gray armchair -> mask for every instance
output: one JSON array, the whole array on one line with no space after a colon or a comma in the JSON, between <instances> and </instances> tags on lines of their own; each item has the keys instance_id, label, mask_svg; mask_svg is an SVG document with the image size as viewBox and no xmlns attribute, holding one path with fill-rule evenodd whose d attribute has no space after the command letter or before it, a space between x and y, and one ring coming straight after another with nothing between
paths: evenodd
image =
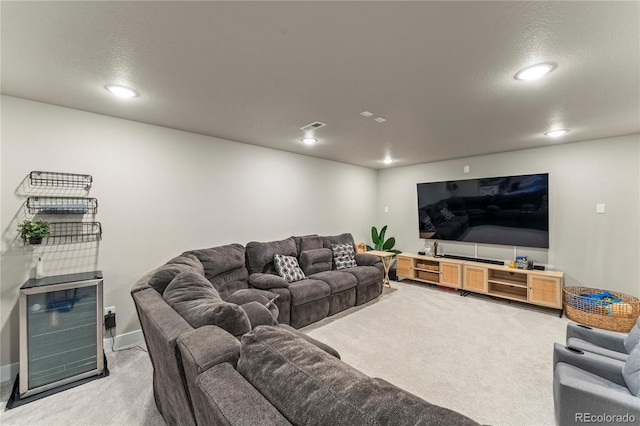
<instances>
[{"instance_id":1,"label":"gray armchair","mask_svg":"<svg viewBox=\"0 0 640 426\"><path fill-rule=\"evenodd\" d=\"M623 361L626 361L629 353L637 346L640 341L640 316L637 323L628 334L629 335L590 327L581 324L571 323L568 324L566 334L566 346L598 354Z\"/></svg>"},{"instance_id":2,"label":"gray armchair","mask_svg":"<svg viewBox=\"0 0 640 426\"><path fill-rule=\"evenodd\" d=\"M588 423L597 424L635 423L640 417L640 376L640 349L634 350L626 362L573 348L556 343L554 347L554 375L553 390L556 421L559 426Z\"/></svg>"}]
</instances>

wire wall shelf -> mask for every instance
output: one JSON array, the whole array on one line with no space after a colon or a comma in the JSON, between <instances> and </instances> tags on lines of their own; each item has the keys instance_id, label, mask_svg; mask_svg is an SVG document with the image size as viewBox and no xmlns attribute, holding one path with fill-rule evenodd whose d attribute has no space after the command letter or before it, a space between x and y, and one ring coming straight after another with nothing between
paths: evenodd
<instances>
[{"instance_id":1,"label":"wire wall shelf","mask_svg":"<svg viewBox=\"0 0 640 426\"><path fill-rule=\"evenodd\" d=\"M38 196L27 198L27 208L30 214L93 214L97 213L98 202L96 198L78 197L51 197Z\"/></svg>"},{"instance_id":2,"label":"wire wall shelf","mask_svg":"<svg viewBox=\"0 0 640 426\"><path fill-rule=\"evenodd\" d=\"M26 245L55 245L62 244L83 243L100 241L102 238L102 227L100 222L54 222L50 223L51 236L42 239L40 243L30 242L29 238L24 239Z\"/></svg>"},{"instance_id":3,"label":"wire wall shelf","mask_svg":"<svg viewBox=\"0 0 640 426\"><path fill-rule=\"evenodd\" d=\"M67 173L39 171L32 171L29 175L30 184L34 186L68 187L83 188L89 188L92 184L92 175Z\"/></svg>"}]
</instances>

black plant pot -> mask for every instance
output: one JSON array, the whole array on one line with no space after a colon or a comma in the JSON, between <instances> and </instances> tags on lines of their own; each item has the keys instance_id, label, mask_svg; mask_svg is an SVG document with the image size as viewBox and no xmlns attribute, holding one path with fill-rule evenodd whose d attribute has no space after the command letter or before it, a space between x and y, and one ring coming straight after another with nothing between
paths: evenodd
<instances>
[{"instance_id":1,"label":"black plant pot","mask_svg":"<svg viewBox=\"0 0 640 426\"><path fill-rule=\"evenodd\" d=\"M38 245L42 243L43 238L41 237L29 237L28 240L29 244L32 245Z\"/></svg>"}]
</instances>

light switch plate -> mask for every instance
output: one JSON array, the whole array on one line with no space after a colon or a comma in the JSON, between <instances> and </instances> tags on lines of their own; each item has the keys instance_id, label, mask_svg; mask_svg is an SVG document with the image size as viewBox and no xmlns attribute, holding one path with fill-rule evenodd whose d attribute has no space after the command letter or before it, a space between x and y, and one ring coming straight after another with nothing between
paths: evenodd
<instances>
[{"instance_id":1,"label":"light switch plate","mask_svg":"<svg viewBox=\"0 0 640 426\"><path fill-rule=\"evenodd\" d=\"M605 204L601 203L600 204L596 204L596 213L599 214L604 214L606 209L605 206Z\"/></svg>"}]
</instances>

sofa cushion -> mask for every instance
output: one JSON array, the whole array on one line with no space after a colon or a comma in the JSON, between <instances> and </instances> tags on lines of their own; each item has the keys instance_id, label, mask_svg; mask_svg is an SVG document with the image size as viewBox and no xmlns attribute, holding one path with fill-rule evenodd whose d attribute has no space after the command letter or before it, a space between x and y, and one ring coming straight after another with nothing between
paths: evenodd
<instances>
[{"instance_id":1,"label":"sofa cushion","mask_svg":"<svg viewBox=\"0 0 640 426\"><path fill-rule=\"evenodd\" d=\"M166 288L163 295L164 300L189 323L192 327L196 328L206 325L215 325L234 335L238 336L250 331L251 327L246 314L238 305L226 302L221 299L218 293L209 281L201 275L193 272L182 272L176 276Z\"/></svg>"},{"instance_id":2,"label":"sofa cushion","mask_svg":"<svg viewBox=\"0 0 640 426\"><path fill-rule=\"evenodd\" d=\"M239 305L255 301L260 303L266 305L269 301L277 296L275 293L269 291L257 289L242 289L229 296L226 301Z\"/></svg>"},{"instance_id":3,"label":"sofa cushion","mask_svg":"<svg viewBox=\"0 0 640 426\"><path fill-rule=\"evenodd\" d=\"M230 281L220 284L220 282L215 280L209 280L218 292L223 300L227 300L229 296L233 295L237 292L242 290L249 289L249 284L244 280L239 281L239 280Z\"/></svg>"},{"instance_id":4,"label":"sofa cushion","mask_svg":"<svg viewBox=\"0 0 640 426\"><path fill-rule=\"evenodd\" d=\"M357 266L355 258L355 253L353 245L350 242L345 244L332 244L333 260L335 267L337 270L349 268Z\"/></svg>"},{"instance_id":5,"label":"sofa cushion","mask_svg":"<svg viewBox=\"0 0 640 426\"><path fill-rule=\"evenodd\" d=\"M234 287L248 288L247 280L249 275L247 270L243 265L243 267L235 269L230 270L222 273L214 277L209 278L209 280L218 291L221 291L226 288L228 290ZM241 281L242 285L238 285ZM230 285L229 283L235 283Z\"/></svg>"},{"instance_id":6,"label":"sofa cushion","mask_svg":"<svg viewBox=\"0 0 640 426\"><path fill-rule=\"evenodd\" d=\"M308 235L306 236L292 237L296 243L298 254L308 250L313 250L323 248L323 241L321 236L315 235Z\"/></svg>"},{"instance_id":7,"label":"sofa cushion","mask_svg":"<svg viewBox=\"0 0 640 426\"><path fill-rule=\"evenodd\" d=\"M166 288L178 274L185 272L199 273L197 268L184 264L165 264L154 271L148 279L148 284L162 295Z\"/></svg>"},{"instance_id":8,"label":"sofa cushion","mask_svg":"<svg viewBox=\"0 0 640 426\"><path fill-rule=\"evenodd\" d=\"M326 282L314 279L307 279L289 284L289 291L291 295L291 306L297 306L328 297L331 293L331 290L329 286Z\"/></svg>"},{"instance_id":9,"label":"sofa cushion","mask_svg":"<svg viewBox=\"0 0 640 426\"><path fill-rule=\"evenodd\" d=\"M322 248L309 250L300 252L299 261L300 266L307 275L313 274L318 272L329 271L332 269L332 265L333 255L331 249Z\"/></svg>"},{"instance_id":10,"label":"sofa cushion","mask_svg":"<svg viewBox=\"0 0 640 426\"><path fill-rule=\"evenodd\" d=\"M194 256L200 261L203 266L206 278L210 280L221 274L245 267L245 250L243 246L237 243L217 247L193 250L186 252L182 255L190 255Z\"/></svg>"},{"instance_id":11,"label":"sofa cushion","mask_svg":"<svg viewBox=\"0 0 640 426\"><path fill-rule=\"evenodd\" d=\"M205 276L221 294L224 297L231 293L237 288L249 288L246 282L249 275L245 265L245 250L243 246L239 244L231 244L222 246L204 249L193 250L183 253L183 256L190 255L198 259L203 266ZM244 285L239 285L238 282L244 282ZM235 283L230 286L231 282Z\"/></svg>"},{"instance_id":12,"label":"sofa cushion","mask_svg":"<svg viewBox=\"0 0 640 426\"><path fill-rule=\"evenodd\" d=\"M342 271L325 271L314 274L308 277L310 278L323 281L327 283L331 289L332 294L340 292L356 287L357 283L356 277L352 274L347 273Z\"/></svg>"},{"instance_id":13,"label":"sofa cushion","mask_svg":"<svg viewBox=\"0 0 640 426\"><path fill-rule=\"evenodd\" d=\"M304 273L301 269L296 258L292 256L287 256L278 254L274 254L274 259L273 259L277 274L285 279L289 283L307 279Z\"/></svg>"},{"instance_id":14,"label":"sofa cushion","mask_svg":"<svg viewBox=\"0 0 640 426\"><path fill-rule=\"evenodd\" d=\"M331 249L332 244L346 244L351 243L355 248L355 243L353 238L350 233L343 233L343 234L332 236L322 236L323 242L323 247Z\"/></svg>"},{"instance_id":15,"label":"sofa cushion","mask_svg":"<svg viewBox=\"0 0 640 426\"><path fill-rule=\"evenodd\" d=\"M166 264L179 264L189 266L193 268L198 272L204 275L204 267L200 261L194 254L185 253L181 255L173 258L169 260Z\"/></svg>"},{"instance_id":16,"label":"sofa cushion","mask_svg":"<svg viewBox=\"0 0 640 426\"><path fill-rule=\"evenodd\" d=\"M240 305L240 306L245 312L250 322L252 329L260 325L277 325L278 312L273 313L270 309L266 307L262 304L254 301Z\"/></svg>"},{"instance_id":17,"label":"sofa cushion","mask_svg":"<svg viewBox=\"0 0 640 426\"><path fill-rule=\"evenodd\" d=\"M357 267L350 268L343 270L347 273L351 274L356 277L358 286L372 283L377 282L381 283L383 278L384 274L380 269L374 266L355 266Z\"/></svg>"},{"instance_id":18,"label":"sofa cushion","mask_svg":"<svg viewBox=\"0 0 640 426\"><path fill-rule=\"evenodd\" d=\"M269 291L257 289L242 289L234 293L225 300L228 302L240 305L252 302L257 302L265 306L273 299L278 298L277 294ZM274 302L268 308L271 312L272 316L277 320L279 313L279 309Z\"/></svg>"},{"instance_id":19,"label":"sofa cushion","mask_svg":"<svg viewBox=\"0 0 640 426\"><path fill-rule=\"evenodd\" d=\"M630 392L635 396L640 397L640 346L638 346L632 350L624 365L622 373L625 382Z\"/></svg>"},{"instance_id":20,"label":"sofa cushion","mask_svg":"<svg viewBox=\"0 0 640 426\"><path fill-rule=\"evenodd\" d=\"M278 327L258 327L252 332L242 337L241 354L238 364L238 371L290 421L294 424L333 424L354 425L387 424L401 425L434 424L468 425L477 423L455 412L429 403L380 379L371 378L290 332Z\"/></svg>"},{"instance_id":21,"label":"sofa cushion","mask_svg":"<svg viewBox=\"0 0 640 426\"><path fill-rule=\"evenodd\" d=\"M274 254L279 254L289 256L297 256L297 248L293 237L278 241L266 242L249 242L246 247L246 261L247 267L250 273L275 273L276 271L273 262L273 258Z\"/></svg>"}]
</instances>

